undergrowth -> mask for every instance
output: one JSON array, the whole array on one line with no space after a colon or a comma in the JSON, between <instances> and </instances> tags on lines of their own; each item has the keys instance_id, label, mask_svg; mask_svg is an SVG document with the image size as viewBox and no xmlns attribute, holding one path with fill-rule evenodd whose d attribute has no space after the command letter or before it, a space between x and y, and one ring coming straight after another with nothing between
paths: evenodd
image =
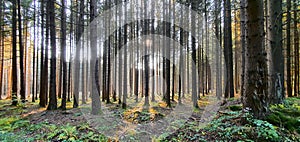
<instances>
[{"instance_id":1,"label":"undergrowth","mask_svg":"<svg viewBox=\"0 0 300 142\"><path fill-rule=\"evenodd\" d=\"M159 136L160 141L223 141L246 141L250 142L254 141L263 142L273 142L282 141L293 142L300 141L299 133L300 127L300 98L287 98L283 104L274 105L270 107L270 113L265 120L255 119L250 112L243 112L240 104L231 105L224 108L224 110L220 110L217 115L208 125L203 128L199 128L200 125L196 123L187 123L184 127L177 131L172 134Z\"/></svg>"},{"instance_id":2,"label":"undergrowth","mask_svg":"<svg viewBox=\"0 0 300 142\"><path fill-rule=\"evenodd\" d=\"M6 142L15 141L49 141L47 140L56 141L109 141L109 138L99 133L95 130L91 128L90 128L88 124L82 124L78 126L73 126L69 124L59 126L52 124L50 124L46 121L41 123L35 124L31 124L28 120L24 119L20 119L16 117L7 117L9 118L4 118L0 119L0 141Z\"/></svg>"},{"instance_id":3,"label":"undergrowth","mask_svg":"<svg viewBox=\"0 0 300 142\"><path fill-rule=\"evenodd\" d=\"M300 98L288 98L283 102L285 103L273 105L270 108L271 114L267 116L266 120L271 123L278 127L282 127L286 129L291 132L300 134Z\"/></svg>"}]
</instances>

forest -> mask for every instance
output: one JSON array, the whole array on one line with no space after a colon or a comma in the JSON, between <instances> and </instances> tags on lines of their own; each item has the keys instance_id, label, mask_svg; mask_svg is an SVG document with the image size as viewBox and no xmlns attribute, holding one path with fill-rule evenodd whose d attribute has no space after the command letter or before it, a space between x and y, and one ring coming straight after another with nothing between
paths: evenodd
<instances>
[{"instance_id":1,"label":"forest","mask_svg":"<svg viewBox=\"0 0 300 142\"><path fill-rule=\"evenodd\" d=\"M300 68L299 64L300 22L300 0L295 0L0 0L0 141L99 141L103 142L120 141L160 141L165 142L198 141L227 141L268 142L273 141L300 142Z\"/></svg>"}]
</instances>

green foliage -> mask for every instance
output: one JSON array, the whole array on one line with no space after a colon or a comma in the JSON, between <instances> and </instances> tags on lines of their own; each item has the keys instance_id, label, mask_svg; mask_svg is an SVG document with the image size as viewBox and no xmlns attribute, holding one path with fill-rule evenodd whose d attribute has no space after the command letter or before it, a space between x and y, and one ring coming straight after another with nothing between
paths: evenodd
<instances>
[{"instance_id":1,"label":"green foliage","mask_svg":"<svg viewBox=\"0 0 300 142\"><path fill-rule=\"evenodd\" d=\"M236 140L234 141L242 140L246 141L250 140L267 141L279 141L281 138L275 129L272 124L271 124L266 121L255 119L253 118L252 114L248 113L242 113L242 111L231 111L225 113L221 116L216 119L215 119L205 128L204 129L208 132L216 133L218 137L223 139L224 140Z\"/></svg>"},{"instance_id":2,"label":"green foliage","mask_svg":"<svg viewBox=\"0 0 300 142\"><path fill-rule=\"evenodd\" d=\"M227 107L229 108L227 109L234 111L238 111L242 110L242 105L232 105Z\"/></svg>"},{"instance_id":3,"label":"green foliage","mask_svg":"<svg viewBox=\"0 0 300 142\"><path fill-rule=\"evenodd\" d=\"M6 118L1 118L0 121L0 131L8 131L8 132L13 130L11 126L11 124L15 121L19 119L15 117L4 117Z\"/></svg>"},{"instance_id":4,"label":"green foliage","mask_svg":"<svg viewBox=\"0 0 300 142\"><path fill-rule=\"evenodd\" d=\"M267 140L274 141L279 141L280 139L280 138L277 132L274 128L273 125L266 121L255 119L253 119L252 122L255 127L255 131L256 131L259 138L263 138Z\"/></svg>"},{"instance_id":5,"label":"green foliage","mask_svg":"<svg viewBox=\"0 0 300 142\"><path fill-rule=\"evenodd\" d=\"M271 106L270 109L271 113L267 116L266 120L271 123L279 127L283 127L289 130L290 131L296 131L299 135L300 133L300 99L298 98L287 98L284 102L283 104L276 104Z\"/></svg>"},{"instance_id":6,"label":"green foliage","mask_svg":"<svg viewBox=\"0 0 300 142\"><path fill-rule=\"evenodd\" d=\"M17 117L5 117L0 119L0 141L8 142L17 141L24 141L24 135L25 133L21 131L20 133L19 131L17 136L15 133L15 131L19 129L24 129L31 124L29 122L28 120L20 119Z\"/></svg>"},{"instance_id":7,"label":"green foliage","mask_svg":"<svg viewBox=\"0 0 300 142\"><path fill-rule=\"evenodd\" d=\"M65 125L59 126L52 124L50 124L46 121L41 123L35 124L30 124L29 120L24 119L20 119L16 117L8 117L4 118L0 118L0 141L8 142L19 141L45 141L49 140L54 141L108 141L108 138L105 136L96 132L86 124L83 124L79 126L73 126L69 124ZM26 136L31 134L30 138Z\"/></svg>"},{"instance_id":8,"label":"green foliage","mask_svg":"<svg viewBox=\"0 0 300 142\"><path fill-rule=\"evenodd\" d=\"M30 125L30 122L28 120L20 119L16 117L4 117L6 118L1 118L0 121L0 131L7 132L11 132L21 127L26 127Z\"/></svg>"},{"instance_id":9,"label":"green foliage","mask_svg":"<svg viewBox=\"0 0 300 142\"><path fill-rule=\"evenodd\" d=\"M3 142L13 142L17 141L20 142L25 140L20 136L18 135L13 134L15 133L10 132L6 132L0 131L0 141Z\"/></svg>"}]
</instances>

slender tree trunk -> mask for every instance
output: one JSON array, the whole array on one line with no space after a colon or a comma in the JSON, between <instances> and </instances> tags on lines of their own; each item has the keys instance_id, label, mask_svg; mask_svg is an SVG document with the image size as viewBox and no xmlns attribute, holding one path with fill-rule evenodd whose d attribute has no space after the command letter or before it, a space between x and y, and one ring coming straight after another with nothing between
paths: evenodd
<instances>
[{"instance_id":1,"label":"slender tree trunk","mask_svg":"<svg viewBox=\"0 0 300 142\"><path fill-rule=\"evenodd\" d=\"M145 50L145 56L143 56L145 72L144 71L145 75L145 95L144 93L145 97L145 101L144 105L148 106L149 104L149 56L147 55L148 53L148 48L149 48L147 44L147 41L146 42L144 45L143 43ZM144 12L143 10L144 16L144 35L147 35L148 33L149 27L149 23L147 19L146 21L147 13L147 1L144 1ZM149 40L147 39L145 40Z\"/></svg>"},{"instance_id":2,"label":"slender tree trunk","mask_svg":"<svg viewBox=\"0 0 300 142\"><path fill-rule=\"evenodd\" d=\"M74 68L75 68L74 85L74 96L73 100L74 100L73 104L73 108L77 108L79 104L79 85L80 67L80 49L83 43L83 40L81 38L82 32L83 34L84 20L84 11L82 11L84 6L80 6L80 12L79 17L77 23L76 40L76 56ZM80 0L80 5L84 5L84 0ZM78 4L78 1L75 3Z\"/></svg>"},{"instance_id":3,"label":"slender tree trunk","mask_svg":"<svg viewBox=\"0 0 300 142\"><path fill-rule=\"evenodd\" d=\"M118 40L119 36L118 38L118 31L117 29L114 33L114 38L115 40L114 47L113 51L114 49L114 58L115 56L114 61L114 82L113 86L114 84L113 93L113 100L114 102L117 101L117 83L118 85L117 80L117 71L118 65L117 63L118 59L117 61L118 47L119 45ZM115 13L115 19L116 19L114 24L117 26L118 24L118 11L116 8L114 15ZM118 3L118 0L114 0L115 5L119 4Z\"/></svg>"},{"instance_id":4,"label":"slender tree trunk","mask_svg":"<svg viewBox=\"0 0 300 142\"><path fill-rule=\"evenodd\" d=\"M235 86L235 93L239 93L240 89L240 50L238 30L239 27L238 22L238 12L236 7L236 3L234 3L234 35L235 39L234 37L235 51L234 50L235 54L235 76L234 74L235 83L234 88Z\"/></svg>"},{"instance_id":5,"label":"slender tree trunk","mask_svg":"<svg viewBox=\"0 0 300 142\"><path fill-rule=\"evenodd\" d=\"M107 59L108 54L107 47L108 49L107 45L108 40L105 40L103 46L104 46L103 49L104 47L103 54L103 65L102 80L103 84L102 82L102 100L104 103L107 97L108 97L107 86ZM105 23L104 21L104 25L105 29L104 34L107 35L107 17L104 17ZM105 9L107 9L107 0L105 0Z\"/></svg>"},{"instance_id":6,"label":"slender tree trunk","mask_svg":"<svg viewBox=\"0 0 300 142\"><path fill-rule=\"evenodd\" d=\"M12 84L13 82L12 89L12 105L16 106L18 104L17 91L18 75L17 70L17 33L16 35L17 27L17 20L16 22L17 14L17 4L16 0L13 0L12 3L13 14L12 17L12 57Z\"/></svg>"},{"instance_id":7,"label":"slender tree trunk","mask_svg":"<svg viewBox=\"0 0 300 142\"><path fill-rule=\"evenodd\" d=\"M205 79L204 77L205 81L205 93L208 94L209 92L209 85L210 81L208 75L208 71L209 73L208 69L209 63L208 59L209 57L209 38L208 25L209 27L208 22L208 11L207 7L208 5L207 0L205 0L205 9L204 7L205 11L204 13L205 17Z\"/></svg>"},{"instance_id":8,"label":"slender tree trunk","mask_svg":"<svg viewBox=\"0 0 300 142\"><path fill-rule=\"evenodd\" d=\"M170 80L170 45L169 47L170 43L170 41L171 40L167 39L163 41L167 44L165 44L164 48L166 48L166 57L165 61L166 73L165 80L166 78L166 102L168 107L171 107L170 94L170 85L171 87ZM169 39L171 36L171 27L170 23L164 23L165 29L166 34L164 38L168 37ZM168 15L164 14L164 19L169 18L170 16L169 14L167 18L167 16ZM170 8L169 6L167 14L168 12L170 15ZM167 6L166 4L163 5ZM146 65L148 65L147 63ZM146 85L147 87L147 84Z\"/></svg>"},{"instance_id":9,"label":"slender tree trunk","mask_svg":"<svg viewBox=\"0 0 300 142\"><path fill-rule=\"evenodd\" d=\"M292 59L291 54L291 35L290 31L291 27L290 25L291 21L291 0L287 0L287 20L286 35L287 57L287 62L286 60L287 68L287 93L288 97L292 97L293 96L292 93L292 81L291 76L292 78L291 73L291 57Z\"/></svg>"},{"instance_id":10,"label":"slender tree trunk","mask_svg":"<svg viewBox=\"0 0 300 142\"><path fill-rule=\"evenodd\" d=\"M192 46L191 44L192 50L192 57L191 55L192 59L192 97L193 105L195 108L199 108L198 103L197 95L197 91L196 78L197 78L196 73L196 41L195 37L192 37ZM195 23L196 19L195 18L195 14L191 14L191 29L195 29ZM191 6L192 6L192 10L196 10L196 5L198 4L194 2L196 1L192 1ZM191 33L191 35L195 35L195 30L192 30Z\"/></svg>"},{"instance_id":11,"label":"slender tree trunk","mask_svg":"<svg viewBox=\"0 0 300 142\"><path fill-rule=\"evenodd\" d=\"M50 22L49 23L50 29L50 33L51 51L51 57L50 64L51 62L50 73L50 93L49 91L50 97L49 104L47 109L50 110L58 109L57 108L57 102L56 85L56 41L55 16L55 10L54 1L50 1L48 2L49 14L49 18Z\"/></svg>"},{"instance_id":12,"label":"slender tree trunk","mask_svg":"<svg viewBox=\"0 0 300 142\"><path fill-rule=\"evenodd\" d=\"M201 83L202 85L202 95L205 96L205 85L206 87L205 82L205 68L204 53L204 36L201 37L202 42L200 43L202 43L201 54L201 60L202 64L201 69L201 81L199 81L203 83ZM202 33L204 33L204 29L203 28L201 29Z\"/></svg>"},{"instance_id":13,"label":"slender tree trunk","mask_svg":"<svg viewBox=\"0 0 300 142\"><path fill-rule=\"evenodd\" d=\"M44 67L45 62L47 61L45 57L44 56L45 54L44 49L45 51L44 42L44 26L45 28L44 19L44 10L45 4L44 0L41 0L41 55L40 68L41 66L40 73L40 89L39 98L40 100L39 105L42 107L46 107L47 103L46 95L47 95L45 91L45 83L47 78L45 78L46 70Z\"/></svg>"},{"instance_id":14,"label":"slender tree trunk","mask_svg":"<svg viewBox=\"0 0 300 142\"><path fill-rule=\"evenodd\" d=\"M224 0L224 39L224 54L226 66L226 83L225 94L225 98L231 97L230 98L234 97L233 72L233 66L232 43L231 24L231 4L230 0Z\"/></svg>"},{"instance_id":15,"label":"slender tree trunk","mask_svg":"<svg viewBox=\"0 0 300 142\"><path fill-rule=\"evenodd\" d=\"M122 107L124 110L127 106L127 99L128 95L127 86L127 75L128 77L127 68L127 51L128 53L127 47L123 47L124 49L123 48L124 54L124 59L123 66L124 64L123 85L123 100ZM127 33L128 27L127 23L123 23L125 24L124 27L124 42L123 40L124 44L122 45L126 45L127 43L127 35L128 37ZM127 7L124 7L124 21L127 21Z\"/></svg>"},{"instance_id":16,"label":"slender tree trunk","mask_svg":"<svg viewBox=\"0 0 300 142\"><path fill-rule=\"evenodd\" d=\"M138 98L139 86L139 68L135 69L137 68L134 69L135 77L135 82L134 80L135 84L134 86L135 91L134 89L135 98L135 102L138 102ZM136 31L135 36L138 37L139 35L139 21L136 21L136 28L135 33ZM139 51L137 47L136 53L137 61L136 59L136 64L140 63L139 62ZM139 14L137 10L136 14L136 18L137 18ZM136 44L139 45L138 39ZM135 1L138 2L138 0Z\"/></svg>"},{"instance_id":17,"label":"slender tree trunk","mask_svg":"<svg viewBox=\"0 0 300 142\"><path fill-rule=\"evenodd\" d=\"M121 104L122 100L121 102L122 94L122 65L121 61L122 63L122 59L121 52L120 54L119 52L118 61L119 64L118 69L118 103ZM118 34L119 35L118 38L118 47L120 53L121 46L122 44L121 41L122 43L121 36L122 38L121 31L122 33L121 29L119 29ZM119 18L120 20L121 18L122 17L120 13ZM121 11L123 10L118 11L121 13Z\"/></svg>"},{"instance_id":18,"label":"slender tree trunk","mask_svg":"<svg viewBox=\"0 0 300 142\"><path fill-rule=\"evenodd\" d=\"M117 57L118 57L118 104L121 104L122 102L122 86L123 88L122 83L123 83L122 80L123 67L121 66L124 65L120 62L122 62L122 57L120 52ZM122 44L122 28L119 28L118 33L118 52L119 52L123 51L121 50ZM118 10L118 20L121 21L123 13L122 15L122 12L123 10L121 6ZM122 24L121 22L120 25Z\"/></svg>"},{"instance_id":19,"label":"slender tree trunk","mask_svg":"<svg viewBox=\"0 0 300 142\"><path fill-rule=\"evenodd\" d=\"M24 95L26 94L25 89L25 80L24 63L24 49L22 39L22 22L21 11L21 7L20 0L18 0L18 26L19 36L18 34L19 38L19 47L20 61L19 65L20 65L20 94L22 103L25 103L26 96Z\"/></svg>"},{"instance_id":20,"label":"slender tree trunk","mask_svg":"<svg viewBox=\"0 0 300 142\"><path fill-rule=\"evenodd\" d=\"M1 22L0 29L0 40L1 56L1 60L0 75L0 100L2 100L2 95L3 91L2 91L4 87L3 86L3 76L4 72L3 74L4 70L3 71L4 66L3 68L4 62L4 40L3 27L4 25L2 24L4 19L3 12L3 0L0 0L0 24Z\"/></svg>"},{"instance_id":21,"label":"slender tree trunk","mask_svg":"<svg viewBox=\"0 0 300 142\"><path fill-rule=\"evenodd\" d=\"M241 23L241 40L242 56L242 72L241 79L242 77L241 84L241 97L242 101L243 101L245 90L245 61L246 49L245 51L246 45L246 13L245 9L246 5L245 4L245 0L241 0L240 6L241 6L240 18L241 20L240 25Z\"/></svg>"},{"instance_id":22,"label":"slender tree trunk","mask_svg":"<svg viewBox=\"0 0 300 142\"><path fill-rule=\"evenodd\" d=\"M72 51L73 41L74 37L73 39L73 18L74 20L73 13L74 13L73 10L74 12L73 7L73 0L71 0L71 7L70 22L70 44L69 51L72 56ZM69 60L68 75L68 86L67 101L69 102L72 100L70 99L72 95L71 87L72 83L71 84L72 80L71 75L72 68L72 64L71 59L69 59L70 61Z\"/></svg>"},{"instance_id":23,"label":"slender tree trunk","mask_svg":"<svg viewBox=\"0 0 300 142\"><path fill-rule=\"evenodd\" d=\"M106 79L107 77L106 82L106 91L104 92L108 93L106 95L106 103L110 103L110 80L111 76L110 78L111 74L111 55L110 57L111 53L110 55L111 51L111 36L108 37L107 46L107 70L106 74L107 72ZM111 8L111 0L108 0L108 8ZM108 32L110 33L110 23L107 23ZM111 16L110 14L108 18L112 17ZM109 20L107 19L106 19L107 21Z\"/></svg>"},{"instance_id":24,"label":"slender tree trunk","mask_svg":"<svg viewBox=\"0 0 300 142\"><path fill-rule=\"evenodd\" d=\"M155 12L155 2L157 1L151 1L151 16L153 19L151 21L151 32L149 33L153 34L151 36L152 56L152 68L153 70L151 71L151 75L153 75L152 86L152 94L151 101L154 102L155 102L155 95L156 91L155 93L156 87L155 89L156 74L156 70L155 65L156 67L156 62L154 62L155 60L155 53L154 55L156 46L155 43L156 45L155 38L155 19L154 21L155 15L154 16ZM174 82L173 84L173 89L174 87Z\"/></svg>"},{"instance_id":25,"label":"slender tree trunk","mask_svg":"<svg viewBox=\"0 0 300 142\"><path fill-rule=\"evenodd\" d=\"M65 110L66 109L67 85L67 70L66 47L66 2L65 0L61 0L62 7L61 8L61 48L62 52L61 55L62 61L61 59L62 66L61 71L62 69L62 75L63 77L62 82L62 86L63 90L62 95L61 109Z\"/></svg>"},{"instance_id":26,"label":"slender tree trunk","mask_svg":"<svg viewBox=\"0 0 300 142\"><path fill-rule=\"evenodd\" d=\"M45 57L44 62L43 66L44 64L43 70L44 68L44 78L43 76L44 80L44 91L46 103L47 106L48 104L49 87L49 68L48 70L49 66L49 32L50 34L49 27L50 27L49 24L49 10L48 5L49 7L49 1L47 1L46 3L45 1L46 7L46 21L45 26L46 30L45 37L46 37L45 44Z\"/></svg>"},{"instance_id":27,"label":"slender tree trunk","mask_svg":"<svg viewBox=\"0 0 300 142\"><path fill-rule=\"evenodd\" d=\"M294 20L294 26L293 30L294 36L294 43L295 57L294 55L295 64L294 68L295 72L294 75L295 73L294 86L294 96L298 96L300 95L299 84L300 77L299 76L300 72L299 71L299 57L300 59L299 54L299 29L297 27L298 23L297 14L297 0L293 0L294 6L294 13L293 18L294 18L293 22Z\"/></svg>"},{"instance_id":28,"label":"slender tree trunk","mask_svg":"<svg viewBox=\"0 0 300 142\"><path fill-rule=\"evenodd\" d=\"M85 74L85 70L86 66L85 61L86 60L84 56L86 56L83 54L86 54L85 49L85 47L84 42L81 45L81 50L82 54L81 59L81 74L80 72L81 78L81 98L82 104L85 104L86 103L85 98L86 100L86 85ZM85 41L85 38L87 38L83 36L85 36L83 33L81 37L83 41Z\"/></svg>"},{"instance_id":29,"label":"slender tree trunk","mask_svg":"<svg viewBox=\"0 0 300 142\"><path fill-rule=\"evenodd\" d=\"M35 71L36 67L35 69L36 63L36 34L34 34L33 49L33 55L32 59L33 63L33 73L32 77L33 75L32 82L32 102L35 102L35 94L36 96L35 87L36 87L35 84L36 81L35 80L36 74L35 76L36 70ZM34 0L34 15L33 13L34 19L33 23L34 27L34 33L36 33L36 1Z\"/></svg>"},{"instance_id":30,"label":"slender tree trunk","mask_svg":"<svg viewBox=\"0 0 300 142\"><path fill-rule=\"evenodd\" d=\"M216 48L216 95L218 99L221 99L222 94L220 93L222 93L220 88L221 86L221 80L220 76L221 72L220 66L221 62L220 61L221 45L220 45L217 43L218 39L216 39L216 46L215 44ZM215 29L216 37L218 38L220 36L219 33L219 14L220 16L219 3L220 3L219 0L215 0L215 11L216 9L215 18Z\"/></svg>"}]
</instances>

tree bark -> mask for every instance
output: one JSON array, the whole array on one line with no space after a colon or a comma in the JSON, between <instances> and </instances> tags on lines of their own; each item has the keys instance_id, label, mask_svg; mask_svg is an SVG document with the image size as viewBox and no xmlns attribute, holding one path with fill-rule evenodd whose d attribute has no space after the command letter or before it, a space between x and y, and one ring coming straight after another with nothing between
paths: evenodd
<instances>
[{"instance_id":1,"label":"tree bark","mask_svg":"<svg viewBox=\"0 0 300 142\"><path fill-rule=\"evenodd\" d=\"M127 68L127 51L128 53L127 47L123 47L124 49L123 48L124 54L124 59L123 63L124 67L123 82L123 100L122 107L124 110L127 106L127 99L128 95L127 86L127 75L128 77ZM128 37L127 33L128 27L127 23L123 23L125 24L124 27L124 35L123 39L124 37L123 45L126 45L127 43L127 37ZM127 7L124 7L124 21L127 21Z\"/></svg>"},{"instance_id":2,"label":"tree bark","mask_svg":"<svg viewBox=\"0 0 300 142\"><path fill-rule=\"evenodd\" d=\"M241 40L242 56L242 72L241 79L242 77L241 84L241 97L243 103L243 101L245 90L245 61L246 49L245 51L246 45L246 13L245 9L246 5L245 2L246 4L245 0L241 0L240 7L241 5L240 19L242 20L240 21L241 27Z\"/></svg>"},{"instance_id":3,"label":"tree bark","mask_svg":"<svg viewBox=\"0 0 300 142\"><path fill-rule=\"evenodd\" d=\"M278 0L269 0L268 3L268 13L269 17L268 22L268 37L269 41L268 45L270 46L271 52L271 61L272 61L270 65L271 73L271 83L270 89L271 99L271 103L280 103L283 101L284 95L284 60L282 42L282 1Z\"/></svg>"},{"instance_id":4,"label":"tree bark","mask_svg":"<svg viewBox=\"0 0 300 142\"><path fill-rule=\"evenodd\" d=\"M295 73L294 86L294 96L298 96L300 95L299 84L300 77L299 76L300 72L299 71L299 57L300 59L299 54L299 31L297 27L298 23L297 14L296 9L297 11L297 0L292 1L294 2L294 11L295 9L294 13L293 18L294 16L294 27L293 31L294 35L294 43L295 57L294 55L295 64L294 68L295 72L294 75Z\"/></svg>"},{"instance_id":5,"label":"tree bark","mask_svg":"<svg viewBox=\"0 0 300 142\"><path fill-rule=\"evenodd\" d=\"M36 77L35 79L36 75L34 74L38 71L34 70L37 68L35 68L36 64L36 58L35 60L36 56L36 34L34 34L33 49L33 55L32 59L33 65L33 73L32 77L33 75L32 82L32 102L35 102L35 94L36 96L35 92L36 94L35 89L35 87L38 87L36 86L35 85L36 79L35 81ZM34 33L36 33L36 1L34 1L34 15L33 13L34 19L33 23L34 27Z\"/></svg>"},{"instance_id":6,"label":"tree bark","mask_svg":"<svg viewBox=\"0 0 300 142\"><path fill-rule=\"evenodd\" d=\"M290 31L291 27L290 25L291 21L291 0L287 0L287 21L286 34L286 38L287 54L286 52L287 56L287 62L286 60L287 71L287 93L288 97L292 97L293 96L292 93L292 81L291 76L292 78L291 73L291 57L292 59L291 54L291 35Z\"/></svg>"},{"instance_id":7,"label":"tree bark","mask_svg":"<svg viewBox=\"0 0 300 142\"><path fill-rule=\"evenodd\" d=\"M26 96L25 95L25 80L24 63L24 49L22 39L22 25L21 27L22 23L21 10L21 5L20 0L18 0L18 26L19 36L18 34L19 38L19 52L20 56L19 60L20 59L19 63L20 67L20 94L22 103L25 103Z\"/></svg>"},{"instance_id":8,"label":"tree bark","mask_svg":"<svg viewBox=\"0 0 300 142\"><path fill-rule=\"evenodd\" d=\"M224 54L226 66L226 77L225 98L231 97L230 98L234 97L233 72L233 59L232 50L232 46L231 21L231 4L230 0L224 0Z\"/></svg>"},{"instance_id":9,"label":"tree bark","mask_svg":"<svg viewBox=\"0 0 300 142\"><path fill-rule=\"evenodd\" d=\"M191 54L192 60L192 66L191 64L192 68L192 95L193 107L198 108L199 108L198 103L197 95L197 91L196 78L197 78L196 73L196 41L195 37L193 37L195 34L195 30L193 30L191 31L192 41L192 46L191 44L192 50L191 48L192 52L192 56ZM195 14L191 14L191 29L195 29L196 20L195 18ZM193 0L191 4L192 8L192 10L196 10L197 6L196 8L197 3Z\"/></svg>"},{"instance_id":10,"label":"tree bark","mask_svg":"<svg viewBox=\"0 0 300 142\"><path fill-rule=\"evenodd\" d=\"M246 62L247 66L246 71L246 83L245 98L244 107L250 109L250 111L254 113L254 118L264 118L268 110L268 73L266 59L266 52L264 46L264 29L263 6L263 0L253 0L248 2L246 6L246 11L248 19L247 24L247 45L246 50L247 48Z\"/></svg>"},{"instance_id":11,"label":"tree bark","mask_svg":"<svg viewBox=\"0 0 300 142\"><path fill-rule=\"evenodd\" d=\"M41 56L40 67L41 65L40 74L40 89L39 98L40 100L39 105L42 107L46 107L47 103L47 98L45 90L46 89L45 84L47 78L45 78L46 70L44 67L44 64L46 64L46 58L44 56L45 51L44 53L45 48L44 43L44 26L45 28L44 19L44 14L45 16L44 10L45 4L44 0L41 0Z\"/></svg>"},{"instance_id":12,"label":"tree bark","mask_svg":"<svg viewBox=\"0 0 300 142\"><path fill-rule=\"evenodd\" d=\"M62 87L63 91L62 92L62 96L61 109L65 110L66 109L67 85L67 70L66 47L66 2L65 0L61 0L61 5L62 3L61 10L61 48L62 52L61 55L62 61L61 59L62 67L62 77L63 75L62 83Z\"/></svg>"},{"instance_id":13,"label":"tree bark","mask_svg":"<svg viewBox=\"0 0 300 142\"><path fill-rule=\"evenodd\" d=\"M12 84L13 82L12 89L12 105L16 106L18 104L17 91L18 76L17 71L17 37L16 33L17 29L17 23L16 19L17 15L17 4L16 0L13 0L12 3L13 14L12 15L12 57Z\"/></svg>"},{"instance_id":14,"label":"tree bark","mask_svg":"<svg viewBox=\"0 0 300 142\"><path fill-rule=\"evenodd\" d=\"M55 17L55 10L54 1L48 1L49 17L50 23L49 21L50 30L50 34L51 50L50 75L50 90L49 94L50 98L49 103L47 110L53 110L57 109L57 102L56 85L56 34Z\"/></svg>"},{"instance_id":15,"label":"tree bark","mask_svg":"<svg viewBox=\"0 0 300 142\"><path fill-rule=\"evenodd\" d=\"M4 62L4 37L3 28L3 24L1 24L0 27L0 39L1 55L1 60L0 75L0 100L2 100L2 95L3 91L2 91L4 87L3 84L3 76L4 72L3 74L4 70L3 71L4 66L3 68ZM3 23L4 18L3 14L4 16L3 11L3 0L1 0L0 3L0 23Z\"/></svg>"},{"instance_id":16,"label":"tree bark","mask_svg":"<svg viewBox=\"0 0 300 142\"><path fill-rule=\"evenodd\" d=\"M90 40L91 38L90 49L91 53L90 70L91 71L90 76L92 88L91 90L92 102L92 109L91 113L94 115L98 115L99 114L101 110L100 91L96 91L101 88L97 88L98 82L95 80L98 79L98 72L97 72L94 70L99 68L98 67L96 64L97 42L97 32L96 34L97 25L95 21L93 23L93 21L96 17L96 0L91 0L90 3L90 24L91 22L90 31ZM94 71L96 72L91 72Z\"/></svg>"}]
</instances>

